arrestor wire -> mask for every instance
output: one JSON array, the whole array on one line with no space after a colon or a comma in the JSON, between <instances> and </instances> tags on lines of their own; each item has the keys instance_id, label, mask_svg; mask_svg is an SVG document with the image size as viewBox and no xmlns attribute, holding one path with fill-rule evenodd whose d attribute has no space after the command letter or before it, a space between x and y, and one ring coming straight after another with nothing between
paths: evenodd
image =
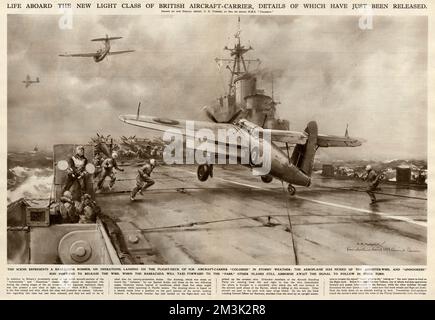
<instances>
[{"instance_id":1,"label":"arrestor wire","mask_svg":"<svg viewBox=\"0 0 435 320\"><path fill-rule=\"evenodd\" d=\"M296 243L294 237L293 228L290 215L289 201L287 192L286 192L283 181L281 181L284 198L286 205L287 215L289 223L289 231L291 235L292 244L295 261L295 265L299 265L297 250Z\"/></svg>"}]
</instances>

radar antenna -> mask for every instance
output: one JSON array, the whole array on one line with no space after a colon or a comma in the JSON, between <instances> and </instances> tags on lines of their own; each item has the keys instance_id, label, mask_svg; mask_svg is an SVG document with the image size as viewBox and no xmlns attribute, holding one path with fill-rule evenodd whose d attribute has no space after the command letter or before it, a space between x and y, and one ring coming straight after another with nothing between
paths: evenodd
<instances>
[{"instance_id":1,"label":"radar antenna","mask_svg":"<svg viewBox=\"0 0 435 320\"><path fill-rule=\"evenodd\" d=\"M260 64L260 59L245 59L244 56L248 51L253 50L252 46L246 47L241 44L241 36L240 17L238 17L238 29L235 35L236 43L233 48L229 48L226 45L223 49L229 51L232 58L228 59L222 58L215 58L216 63L222 62L227 63L226 68L230 71L231 75L229 86L229 90L228 94L230 95L234 93L234 79L239 76L243 74L248 72L247 63L256 62ZM229 66L232 65L232 67Z\"/></svg>"}]
</instances>

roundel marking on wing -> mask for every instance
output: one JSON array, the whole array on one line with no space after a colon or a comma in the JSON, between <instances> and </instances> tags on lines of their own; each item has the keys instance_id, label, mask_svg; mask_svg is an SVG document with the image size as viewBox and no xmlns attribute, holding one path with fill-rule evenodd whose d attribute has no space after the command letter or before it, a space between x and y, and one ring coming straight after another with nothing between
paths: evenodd
<instances>
[{"instance_id":1,"label":"roundel marking on wing","mask_svg":"<svg viewBox=\"0 0 435 320\"><path fill-rule=\"evenodd\" d=\"M165 118L154 118L153 121L164 124L172 125L176 125L179 124L179 121Z\"/></svg>"}]
</instances>

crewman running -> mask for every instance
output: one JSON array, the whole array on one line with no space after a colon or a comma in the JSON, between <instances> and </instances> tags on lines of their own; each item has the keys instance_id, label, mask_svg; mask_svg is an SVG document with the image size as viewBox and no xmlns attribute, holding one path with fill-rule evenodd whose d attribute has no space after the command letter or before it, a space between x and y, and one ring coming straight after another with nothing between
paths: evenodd
<instances>
[{"instance_id":1,"label":"crewman running","mask_svg":"<svg viewBox=\"0 0 435 320\"><path fill-rule=\"evenodd\" d=\"M94 179L96 179L100 174L102 170L102 164L104 160L103 155L99 152L97 152L94 158L94 164L95 168L94 175Z\"/></svg>"},{"instance_id":2,"label":"crewman running","mask_svg":"<svg viewBox=\"0 0 435 320\"><path fill-rule=\"evenodd\" d=\"M378 176L374 169L370 166L372 165L367 165L366 168L367 175L365 179L368 183L368 187L366 190L367 194L369 195L371 200L371 204L375 204L377 200L375 196L374 192L377 188L379 184L381 179L381 175Z\"/></svg>"},{"instance_id":3,"label":"crewman running","mask_svg":"<svg viewBox=\"0 0 435 320\"><path fill-rule=\"evenodd\" d=\"M118 158L118 154L115 152L113 152L110 158L106 158L102 163L102 171L100 175L100 178L97 185L97 191L102 189L104 181L107 176L109 176L111 180L110 179L109 186L109 190L113 190L112 189L116 180L115 172L112 170L115 169L122 172L125 170L123 169L118 167L116 160Z\"/></svg>"},{"instance_id":4,"label":"crewman running","mask_svg":"<svg viewBox=\"0 0 435 320\"><path fill-rule=\"evenodd\" d=\"M150 159L149 163L147 163L139 169L138 170L138 174L136 178L136 185L135 187L131 192L130 200L133 201L135 200L135 197L138 192L142 195L142 191L146 190L146 189L155 184L155 181L150 177L152 172L155 167L156 161L155 163L155 159Z\"/></svg>"}]
</instances>

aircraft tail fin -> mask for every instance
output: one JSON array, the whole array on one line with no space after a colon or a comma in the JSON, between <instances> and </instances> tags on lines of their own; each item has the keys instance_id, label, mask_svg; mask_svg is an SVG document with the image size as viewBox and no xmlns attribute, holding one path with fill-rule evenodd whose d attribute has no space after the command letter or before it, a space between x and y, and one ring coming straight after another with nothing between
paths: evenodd
<instances>
[{"instance_id":1,"label":"aircraft tail fin","mask_svg":"<svg viewBox=\"0 0 435 320\"><path fill-rule=\"evenodd\" d=\"M310 176L312 172L314 164L314 159L317 148L318 129L316 121L310 121L307 125L305 132L308 136L306 144L296 144L291 157L291 163L296 166L304 173L308 176Z\"/></svg>"},{"instance_id":2,"label":"aircraft tail fin","mask_svg":"<svg viewBox=\"0 0 435 320\"><path fill-rule=\"evenodd\" d=\"M39 77L36 77L36 82L40 83L38 82L40 82Z\"/></svg>"},{"instance_id":3,"label":"aircraft tail fin","mask_svg":"<svg viewBox=\"0 0 435 320\"><path fill-rule=\"evenodd\" d=\"M110 148L108 144L104 142L98 142L95 147L95 151L98 152L102 153L107 157L111 157L111 152Z\"/></svg>"}]
</instances>

